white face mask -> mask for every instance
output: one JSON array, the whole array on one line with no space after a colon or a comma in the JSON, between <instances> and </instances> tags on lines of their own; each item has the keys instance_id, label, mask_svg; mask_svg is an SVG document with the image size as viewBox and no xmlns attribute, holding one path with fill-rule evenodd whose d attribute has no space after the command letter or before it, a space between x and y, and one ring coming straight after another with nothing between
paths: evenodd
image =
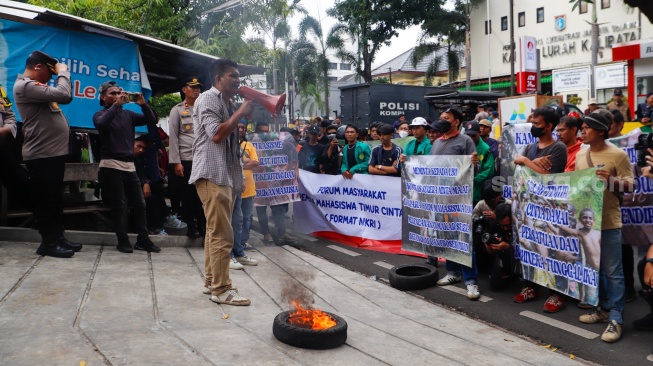
<instances>
[{"instance_id":1,"label":"white face mask","mask_svg":"<svg viewBox=\"0 0 653 366\"><path fill-rule=\"evenodd\" d=\"M408 132L406 131L402 131L404 130L398 132L398 133L401 138L407 137L408 136Z\"/></svg>"}]
</instances>

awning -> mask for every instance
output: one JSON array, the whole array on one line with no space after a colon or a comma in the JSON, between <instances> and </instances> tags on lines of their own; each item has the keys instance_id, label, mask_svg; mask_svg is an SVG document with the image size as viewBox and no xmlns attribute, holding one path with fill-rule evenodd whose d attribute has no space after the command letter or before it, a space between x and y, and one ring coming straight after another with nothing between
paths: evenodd
<instances>
[{"instance_id":1,"label":"awning","mask_svg":"<svg viewBox=\"0 0 653 366\"><path fill-rule=\"evenodd\" d=\"M647 39L645 40L640 40L612 45L612 58L613 62L620 61L625 61L653 57L653 39Z\"/></svg>"}]
</instances>

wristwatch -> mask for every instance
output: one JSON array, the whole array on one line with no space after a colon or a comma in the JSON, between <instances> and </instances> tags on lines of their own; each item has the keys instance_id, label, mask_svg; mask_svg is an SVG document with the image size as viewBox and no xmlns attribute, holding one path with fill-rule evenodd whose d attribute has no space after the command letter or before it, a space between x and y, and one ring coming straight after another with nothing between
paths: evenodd
<instances>
[{"instance_id":1,"label":"wristwatch","mask_svg":"<svg viewBox=\"0 0 653 366\"><path fill-rule=\"evenodd\" d=\"M651 263L653 263L653 258L646 258L646 262Z\"/></svg>"},{"instance_id":2,"label":"wristwatch","mask_svg":"<svg viewBox=\"0 0 653 366\"><path fill-rule=\"evenodd\" d=\"M377 168L378 170L382 170L382 165L378 165Z\"/></svg>"}]
</instances>

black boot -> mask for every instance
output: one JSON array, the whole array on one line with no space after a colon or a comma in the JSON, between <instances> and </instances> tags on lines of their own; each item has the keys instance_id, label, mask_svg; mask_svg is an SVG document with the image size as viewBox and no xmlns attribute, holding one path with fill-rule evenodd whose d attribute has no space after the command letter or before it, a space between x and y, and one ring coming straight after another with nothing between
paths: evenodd
<instances>
[{"instance_id":1,"label":"black boot","mask_svg":"<svg viewBox=\"0 0 653 366\"><path fill-rule=\"evenodd\" d=\"M75 252L80 252L82 248L82 244L70 242L69 240L64 237L60 237L57 242L61 246L72 250Z\"/></svg>"},{"instance_id":2,"label":"black boot","mask_svg":"<svg viewBox=\"0 0 653 366\"><path fill-rule=\"evenodd\" d=\"M161 249L152 243L152 242L149 238L145 238L141 239L139 238L136 243L134 247L134 249L139 250L141 250L149 252L153 252L157 253L161 251Z\"/></svg>"},{"instance_id":3,"label":"black boot","mask_svg":"<svg viewBox=\"0 0 653 366\"><path fill-rule=\"evenodd\" d=\"M128 239L126 240L119 240L117 247L117 250L123 253L133 253L133 249Z\"/></svg>"},{"instance_id":4,"label":"black boot","mask_svg":"<svg viewBox=\"0 0 653 366\"><path fill-rule=\"evenodd\" d=\"M70 249L63 247L56 241L49 243L42 243L37 250L36 254L43 256L48 256L60 258L70 258L74 255L74 251Z\"/></svg>"}]
</instances>

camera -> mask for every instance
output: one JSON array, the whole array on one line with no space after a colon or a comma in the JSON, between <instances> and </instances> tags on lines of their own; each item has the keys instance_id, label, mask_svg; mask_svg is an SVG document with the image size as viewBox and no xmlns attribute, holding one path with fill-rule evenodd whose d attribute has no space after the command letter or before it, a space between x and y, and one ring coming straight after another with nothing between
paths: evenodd
<instances>
[{"instance_id":1,"label":"camera","mask_svg":"<svg viewBox=\"0 0 653 366\"><path fill-rule=\"evenodd\" d=\"M648 148L653 148L653 134L649 133L644 133L638 136L638 142L634 145L634 149L638 151L637 156L637 164L639 167L643 167L647 166L647 162L646 157L652 154L648 153Z\"/></svg>"},{"instance_id":2,"label":"camera","mask_svg":"<svg viewBox=\"0 0 653 366\"><path fill-rule=\"evenodd\" d=\"M127 100L130 102L136 102L136 101L138 98L139 94L137 93L127 93Z\"/></svg>"},{"instance_id":3,"label":"camera","mask_svg":"<svg viewBox=\"0 0 653 366\"><path fill-rule=\"evenodd\" d=\"M477 234L481 234L485 231L485 227L490 223L486 217L475 217L477 218L472 218L472 223L474 228L475 226L474 232Z\"/></svg>"},{"instance_id":4,"label":"camera","mask_svg":"<svg viewBox=\"0 0 653 366\"><path fill-rule=\"evenodd\" d=\"M482 236L482 242L486 244L498 244L502 241L502 237L497 233L496 232L491 234L487 232Z\"/></svg>"},{"instance_id":5,"label":"camera","mask_svg":"<svg viewBox=\"0 0 653 366\"><path fill-rule=\"evenodd\" d=\"M330 141L334 139L336 139L336 134L329 134L328 136L327 134L327 139Z\"/></svg>"}]
</instances>

